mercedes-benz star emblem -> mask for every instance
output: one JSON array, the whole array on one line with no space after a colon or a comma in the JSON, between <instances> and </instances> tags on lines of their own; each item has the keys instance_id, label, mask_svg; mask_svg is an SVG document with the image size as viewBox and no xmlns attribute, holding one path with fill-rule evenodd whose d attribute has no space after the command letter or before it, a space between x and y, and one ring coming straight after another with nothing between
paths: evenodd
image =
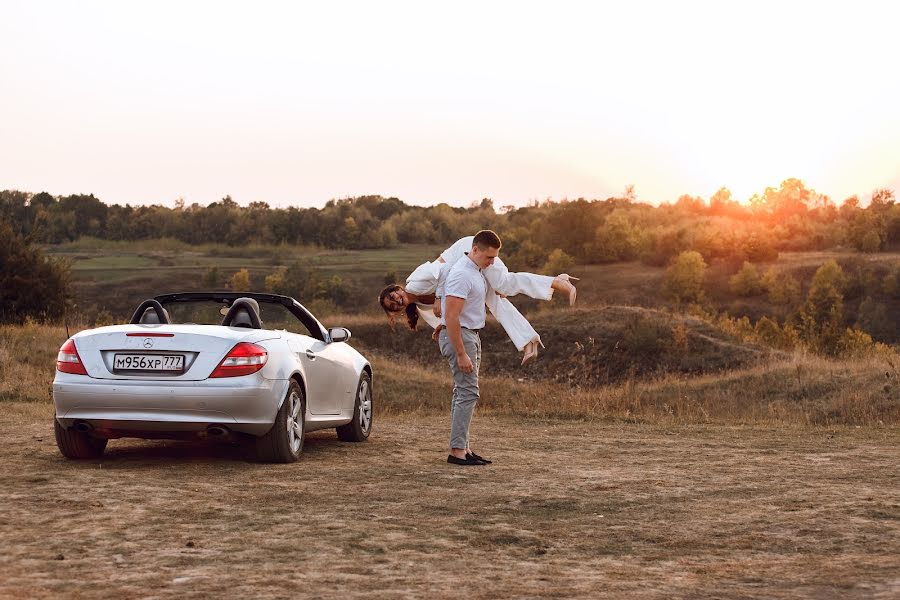
<instances>
[{"instance_id":1,"label":"mercedes-benz star emblem","mask_svg":"<svg viewBox=\"0 0 900 600\"><path fill-rule=\"evenodd\" d=\"M147 349L152 348L153 344L153 342L151 338L145 338L143 342L143 346Z\"/></svg>"}]
</instances>

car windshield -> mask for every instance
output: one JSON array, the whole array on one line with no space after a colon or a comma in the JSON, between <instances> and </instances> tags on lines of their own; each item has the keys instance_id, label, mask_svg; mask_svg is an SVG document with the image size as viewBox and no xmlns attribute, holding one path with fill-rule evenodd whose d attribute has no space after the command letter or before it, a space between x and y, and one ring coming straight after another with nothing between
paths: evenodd
<instances>
[{"instance_id":1,"label":"car windshield","mask_svg":"<svg viewBox=\"0 0 900 600\"><path fill-rule=\"evenodd\" d=\"M183 324L221 325L224 317L231 305L231 301L199 300L168 302L163 303L172 323ZM295 333L314 336L303 323L282 304L260 301L259 305L261 322L264 329L274 330L279 329Z\"/></svg>"}]
</instances>

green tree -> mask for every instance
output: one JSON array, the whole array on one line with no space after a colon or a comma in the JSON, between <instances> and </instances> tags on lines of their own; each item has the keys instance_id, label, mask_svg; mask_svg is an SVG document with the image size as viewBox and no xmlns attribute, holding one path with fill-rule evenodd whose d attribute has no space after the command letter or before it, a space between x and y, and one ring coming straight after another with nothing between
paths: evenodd
<instances>
[{"instance_id":1,"label":"green tree","mask_svg":"<svg viewBox=\"0 0 900 600\"><path fill-rule=\"evenodd\" d=\"M777 321L764 316L759 320L754 328L755 333L758 339L767 345L778 348L783 347L783 333Z\"/></svg>"},{"instance_id":2,"label":"green tree","mask_svg":"<svg viewBox=\"0 0 900 600\"><path fill-rule=\"evenodd\" d=\"M832 259L822 264L817 270L814 275L811 282L811 288L829 286L834 287L838 292L843 293L848 283L848 279L842 268Z\"/></svg>"},{"instance_id":3,"label":"green tree","mask_svg":"<svg viewBox=\"0 0 900 600\"><path fill-rule=\"evenodd\" d=\"M841 268L835 261L831 260L819 267L815 274L805 303L800 312L800 320L805 340L816 351L831 355L838 354L838 344L842 335L843 307L843 296L841 291L846 284L846 278Z\"/></svg>"},{"instance_id":4,"label":"green tree","mask_svg":"<svg viewBox=\"0 0 900 600\"><path fill-rule=\"evenodd\" d=\"M859 250L868 253L874 253L880 250L882 243L881 237L877 231L869 231L863 235L859 243Z\"/></svg>"},{"instance_id":5,"label":"green tree","mask_svg":"<svg viewBox=\"0 0 900 600\"><path fill-rule=\"evenodd\" d=\"M729 279L729 285L731 292L739 296L746 297L758 295L763 291L762 280L755 266L745 260L741 269Z\"/></svg>"},{"instance_id":6,"label":"green tree","mask_svg":"<svg viewBox=\"0 0 900 600\"><path fill-rule=\"evenodd\" d=\"M664 277L664 287L668 294L678 302L692 302L700 301L703 297L705 276L707 265L700 253L693 251L682 251L667 270Z\"/></svg>"},{"instance_id":7,"label":"green tree","mask_svg":"<svg viewBox=\"0 0 900 600\"><path fill-rule=\"evenodd\" d=\"M896 334L895 320L891 317L887 306L870 296L865 298L859 308L855 327L866 332L876 339L883 341L892 340Z\"/></svg>"},{"instance_id":8,"label":"green tree","mask_svg":"<svg viewBox=\"0 0 900 600\"><path fill-rule=\"evenodd\" d=\"M632 260L637 256L641 242L641 237L639 229L633 225L624 209L616 209L610 214L602 225L597 228L596 235L596 240L592 245L592 259L601 262L612 262L620 260Z\"/></svg>"},{"instance_id":9,"label":"green tree","mask_svg":"<svg viewBox=\"0 0 900 600\"><path fill-rule=\"evenodd\" d=\"M562 250L558 248L552 251L541 269L543 273L553 275L565 273L573 267L575 263L574 259Z\"/></svg>"},{"instance_id":10,"label":"green tree","mask_svg":"<svg viewBox=\"0 0 900 600\"><path fill-rule=\"evenodd\" d=\"M39 249L32 246L28 240L17 234L9 223L0 220L0 322L13 323L21 323L27 318L45 320L57 319L64 315L70 299L69 280L70 275L68 264L46 258Z\"/></svg>"},{"instance_id":11,"label":"green tree","mask_svg":"<svg viewBox=\"0 0 900 600\"><path fill-rule=\"evenodd\" d=\"M798 280L788 273L778 273L773 266L766 273L762 280L762 285L768 292L768 300L774 304L782 306L793 306L799 304L801 297L801 287Z\"/></svg>"}]
</instances>

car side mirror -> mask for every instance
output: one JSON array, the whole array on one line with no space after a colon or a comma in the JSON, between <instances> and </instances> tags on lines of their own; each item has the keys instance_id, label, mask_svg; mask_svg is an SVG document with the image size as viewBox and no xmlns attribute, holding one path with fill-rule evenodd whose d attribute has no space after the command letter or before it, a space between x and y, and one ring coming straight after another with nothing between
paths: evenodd
<instances>
[{"instance_id":1,"label":"car side mirror","mask_svg":"<svg viewBox=\"0 0 900 600\"><path fill-rule=\"evenodd\" d=\"M351 337L351 332L347 329L343 327L333 327L328 330L329 335L332 342L344 342L348 341Z\"/></svg>"}]
</instances>

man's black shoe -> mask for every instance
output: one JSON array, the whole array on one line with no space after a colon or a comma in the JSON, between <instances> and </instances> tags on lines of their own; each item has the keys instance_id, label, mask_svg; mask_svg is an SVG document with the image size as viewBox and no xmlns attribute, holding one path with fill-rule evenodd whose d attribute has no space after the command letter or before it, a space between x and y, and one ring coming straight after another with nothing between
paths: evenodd
<instances>
[{"instance_id":1,"label":"man's black shoe","mask_svg":"<svg viewBox=\"0 0 900 600\"><path fill-rule=\"evenodd\" d=\"M467 452L466 458L473 458L473 459L481 461L486 464L492 464L493 461L492 461L480 456L473 451L468 453Z\"/></svg>"},{"instance_id":2,"label":"man's black shoe","mask_svg":"<svg viewBox=\"0 0 900 600\"><path fill-rule=\"evenodd\" d=\"M447 462L451 464L466 466L482 466L488 463L481 460L476 459L468 455L463 459L458 458L450 454L447 459Z\"/></svg>"}]
</instances>

